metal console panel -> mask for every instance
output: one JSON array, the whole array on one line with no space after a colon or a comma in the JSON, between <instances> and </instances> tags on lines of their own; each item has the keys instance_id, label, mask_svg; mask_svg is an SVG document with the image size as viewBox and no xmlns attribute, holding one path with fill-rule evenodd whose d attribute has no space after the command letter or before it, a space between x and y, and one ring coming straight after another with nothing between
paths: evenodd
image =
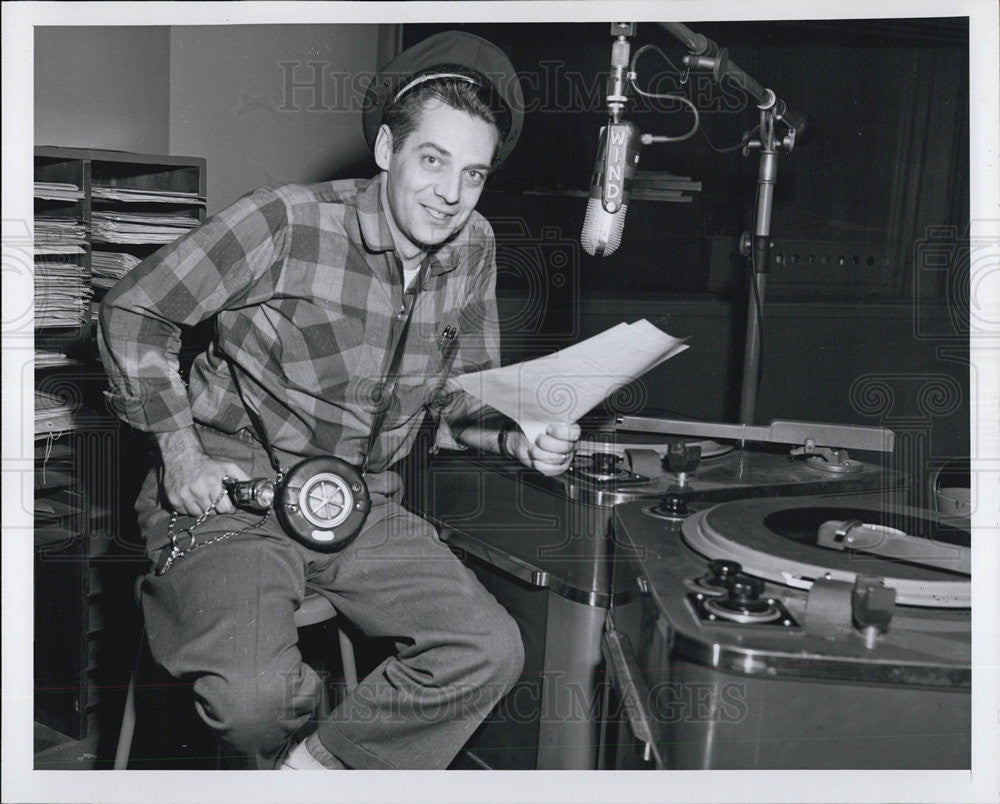
<instances>
[{"instance_id":1,"label":"metal console panel","mask_svg":"<svg viewBox=\"0 0 1000 804\"><path fill-rule=\"evenodd\" d=\"M834 768L969 768L971 724L970 609L952 606L886 605L877 635L861 627L867 611L856 604L858 584L823 576L793 579L797 586L758 580L756 602L780 602L780 615L758 619L706 617L703 602L715 593L706 590L710 559L725 560L720 554L699 555L684 536L699 523L651 517L648 506L638 501L616 507L613 525L616 544L614 591L604 648L612 685L609 716L619 720L607 739L614 767L654 767L675 769ZM928 523L934 533L962 529L929 513L876 504L868 497L747 500L719 505L715 522L739 523L733 540L767 544L754 536L755 528L787 529L793 553L812 549L819 564L826 554L814 542L810 548L787 522L805 512L854 510L862 517L886 516ZM882 557L854 554L855 578L869 578L867 589L890 589L894 576L925 577L927 584L960 582L956 574L932 569L894 566ZM870 579L884 578L888 587ZM843 554L832 554L844 565Z\"/></svg>"},{"instance_id":2,"label":"metal console panel","mask_svg":"<svg viewBox=\"0 0 1000 804\"><path fill-rule=\"evenodd\" d=\"M668 494L696 507L706 500L774 494L871 492L879 495L884 485L899 485L899 477L868 464L852 475L834 475L817 471L783 453L746 450L706 459L683 479L656 466L637 481L633 471L623 483L596 481L585 473L586 459L580 459L569 474L551 479L500 458L441 454L419 470L419 487L411 496L410 507L436 525L442 537L519 623L526 650L526 665L520 683L467 744L461 766L506 769L595 769L604 761L600 751L605 660L601 648L606 615L612 603L611 578L615 548L610 521L616 506L636 500L654 503Z\"/></svg>"},{"instance_id":3,"label":"metal console panel","mask_svg":"<svg viewBox=\"0 0 1000 804\"><path fill-rule=\"evenodd\" d=\"M531 473L519 466L498 460L440 457L423 471L422 502L412 507L439 527L440 535L519 623L525 647L525 667L521 680L469 741L456 766L498 769L593 769L597 767L602 683L600 646L610 597L609 522L612 508L573 501L559 488L548 488L530 480Z\"/></svg>"}]
</instances>

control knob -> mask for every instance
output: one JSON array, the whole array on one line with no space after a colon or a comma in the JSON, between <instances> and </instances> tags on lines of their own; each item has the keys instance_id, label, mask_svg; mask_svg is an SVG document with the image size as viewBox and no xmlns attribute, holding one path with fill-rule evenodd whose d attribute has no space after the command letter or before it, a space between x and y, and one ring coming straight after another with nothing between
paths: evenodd
<instances>
[{"instance_id":1,"label":"control knob","mask_svg":"<svg viewBox=\"0 0 1000 804\"><path fill-rule=\"evenodd\" d=\"M750 624L755 623L769 623L782 617L781 610L773 599L760 598L765 586L762 579L739 572L729 576L725 584L726 591L724 595L706 600L705 607L711 619L720 619L738 623Z\"/></svg>"},{"instance_id":2,"label":"control knob","mask_svg":"<svg viewBox=\"0 0 1000 804\"><path fill-rule=\"evenodd\" d=\"M708 562L709 573L696 579L697 585L707 591L717 594L724 594L727 589L728 579L742 572L742 567L740 563L726 559L713 559Z\"/></svg>"},{"instance_id":3,"label":"control knob","mask_svg":"<svg viewBox=\"0 0 1000 804\"><path fill-rule=\"evenodd\" d=\"M657 516L663 517L669 519L683 519L687 517L689 512L684 497L676 494L669 494L661 499L659 503L651 508L650 512Z\"/></svg>"},{"instance_id":4,"label":"control knob","mask_svg":"<svg viewBox=\"0 0 1000 804\"><path fill-rule=\"evenodd\" d=\"M760 596L764 587L764 583L762 579L739 572L729 577L726 582L727 595L721 603L732 610L747 613L752 613L766 610L770 604L768 600L761 600Z\"/></svg>"},{"instance_id":5,"label":"control knob","mask_svg":"<svg viewBox=\"0 0 1000 804\"><path fill-rule=\"evenodd\" d=\"M591 456L591 472L596 475L609 476L614 475L619 471L617 465L622 459L620 456L612 452L608 452L596 451Z\"/></svg>"}]
</instances>

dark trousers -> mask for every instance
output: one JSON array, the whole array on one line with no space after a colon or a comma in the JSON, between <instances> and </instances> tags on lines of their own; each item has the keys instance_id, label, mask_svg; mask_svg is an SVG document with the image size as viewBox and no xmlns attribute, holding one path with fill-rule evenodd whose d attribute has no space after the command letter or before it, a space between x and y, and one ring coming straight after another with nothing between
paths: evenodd
<instances>
[{"instance_id":1,"label":"dark trousers","mask_svg":"<svg viewBox=\"0 0 1000 804\"><path fill-rule=\"evenodd\" d=\"M198 714L216 732L225 753L249 759L251 766L268 767L275 753L310 718L318 700L320 679L301 659L293 617L308 584L329 598L338 611L368 636L393 639L398 652L379 665L318 726L318 736L326 748L351 768L444 769L474 730L521 674L523 650L517 624L440 540L432 526L398 505L399 479L393 472L368 476L373 506L361 534L343 551L329 555L311 551L285 535L273 518L253 532L205 546L177 559L165 575L145 578L142 601L150 645L155 659L173 675L192 682ZM199 433L207 454L236 461L252 476L273 476L263 449L245 440L200 428ZM166 543L169 514L160 506L156 476L150 475L136 504L150 556L155 559ZM194 532L199 542L255 522L260 516L240 511L234 515L213 515ZM179 517L177 530L192 523L194 518Z\"/></svg>"}]
</instances>

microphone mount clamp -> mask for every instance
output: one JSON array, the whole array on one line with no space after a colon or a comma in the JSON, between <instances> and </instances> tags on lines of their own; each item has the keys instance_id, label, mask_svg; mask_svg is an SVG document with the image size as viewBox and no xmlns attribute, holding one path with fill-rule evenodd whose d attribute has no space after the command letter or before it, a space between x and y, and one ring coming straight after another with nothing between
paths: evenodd
<instances>
[{"instance_id":1,"label":"microphone mount clamp","mask_svg":"<svg viewBox=\"0 0 1000 804\"><path fill-rule=\"evenodd\" d=\"M616 124L620 121L628 99L627 92L628 88L630 48L628 37L633 36L635 31L635 23L611 23L611 35L616 38L612 45L611 58L611 71L608 78L607 87L606 103L611 121Z\"/></svg>"}]
</instances>

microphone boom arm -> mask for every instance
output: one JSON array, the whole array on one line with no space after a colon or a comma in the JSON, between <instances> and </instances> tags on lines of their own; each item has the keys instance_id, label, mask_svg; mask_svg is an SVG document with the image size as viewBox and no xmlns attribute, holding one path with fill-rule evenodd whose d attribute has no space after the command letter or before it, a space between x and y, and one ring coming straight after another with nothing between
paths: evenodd
<instances>
[{"instance_id":1,"label":"microphone boom arm","mask_svg":"<svg viewBox=\"0 0 1000 804\"><path fill-rule=\"evenodd\" d=\"M769 271L771 243L771 216L777 176L778 151L791 152L797 135L801 135L806 126L806 117L789 112L786 105L772 90L761 85L728 58L728 51L706 37L693 31L681 23L661 22L661 26L683 43L690 53L683 58L689 69L710 71L718 84L728 76L758 101L760 112L759 138L746 143L743 150L744 155L755 149L760 151L757 200L754 215L754 231L744 233L740 241L740 253L749 260L751 267L751 289L748 302L739 420L742 425L753 425L758 392L762 345L763 310L766 276ZM776 120L781 120L788 129L786 136L779 138L774 129Z\"/></svg>"},{"instance_id":2,"label":"microphone boom arm","mask_svg":"<svg viewBox=\"0 0 1000 804\"><path fill-rule=\"evenodd\" d=\"M784 101L777 97L773 91L761 85L735 63L730 60L726 49L720 49L716 43L704 36L696 33L681 23L667 22L657 23L682 43L691 52L682 59L689 69L710 72L719 84L727 75L757 101L759 108L765 110L774 108L775 118L782 121L789 129L790 142L784 146L789 152L794 144L794 137L802 135L806 127L806 117L790 111Z\"/></svg>"}]
</instances>

